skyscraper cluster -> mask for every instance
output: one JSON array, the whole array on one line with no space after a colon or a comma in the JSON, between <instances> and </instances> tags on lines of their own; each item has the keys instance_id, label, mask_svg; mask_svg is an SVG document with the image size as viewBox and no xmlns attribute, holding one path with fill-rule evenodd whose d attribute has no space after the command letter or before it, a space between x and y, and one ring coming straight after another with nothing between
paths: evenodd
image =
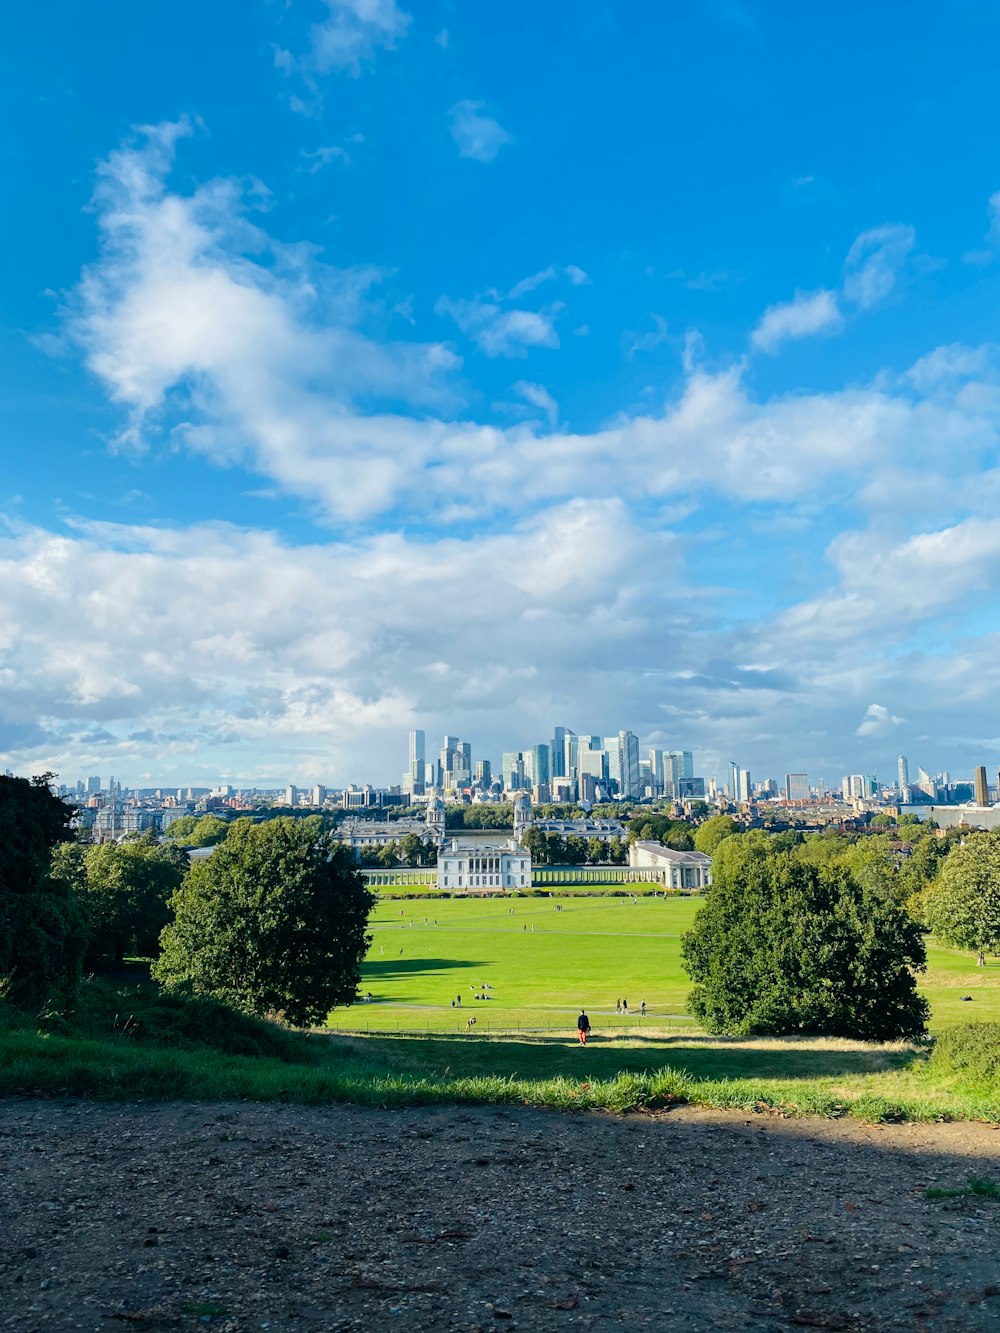
<instances>
[{"instance_id":1,"label":"skyscraper cluster","mask_svg":"<svg viewBox=\"0 0 1000 1333\"><path fill-rule=\"evenodd\" d=\"M427 760L425 731L416 729L409 732L409 764L403 779L403 792L417 797L431 790L471 791L494 796L526 791L537 801L597 801L609 798L678 797L704 796L704 781L695 778L692 752L651 749L642 755L637 735L626 729L606 738L596 734L578 734L566 726L556 726L551 739L503 753L500 768L495 774L490 759L472 760L471 744L446 734L437 760Z\"/></svg>"}]
</instances>

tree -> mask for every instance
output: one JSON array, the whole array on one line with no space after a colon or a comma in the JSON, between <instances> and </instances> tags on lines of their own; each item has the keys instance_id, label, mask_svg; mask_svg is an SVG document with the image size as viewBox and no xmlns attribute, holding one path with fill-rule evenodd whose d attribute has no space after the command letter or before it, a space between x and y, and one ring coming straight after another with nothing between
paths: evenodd
<instances>
[{"instance_id":1,"label":"tree","mask_svg":"<svg viewBox=\"0 0 1000 1333\"><path fill-rule=\"evenodd\" d=\"M196 994L209 994L254 1015L281 1014L294 1025L320 1024L335 1005L350 1003L356 996L361 964L370 941L365 929L373 900L353 862L352 855L330 832L287 817L259 824L239 818L211 857L193 865L190 874L171 900L175 920L161 934L163 953L153 968L154 976L169 987L189 986Z\"/></svg>"},{"instance_id":2,"label":"tree","mask_svg":"<svg viewBox=\"0 0 1000 1333\"><path fill-rule=\"evenodd\" d=\"M157 953L160 934L170 918L169 901L188 871L188 856L179 848L159 845L151 832L117 843L94 844L85 850L82 857L81 893L90 915L91 931L88 952L88 964L97 968L109 964L120 968L127 951L147 958Z\"/></svg>"},{"instance_id":3,"label":"tree","mask_svg":"<svg viewBox=\"0 0 1000 1333\"><path fill-rule=\"evenodd\" d=\"M883 1041L919 1035L924 1029L929 1006L917 992L914 972L925 966L925 953L919 926L881 889L860 884L845 867L818 867L806 864L787 853L774 853L753 834L723 842L713 865L713 885L681 947L685 965L695 985L688 1006L711 1032L738 1035L813 1034Z\"/></svg>"},{"instance_id":4,"label":"tree","mask_svg":"<svg viewBox=\"0 0 1000 1333\"><path fill-rule=\"evenodd\" d=\"M52 849L72 840L72 809L49 791L50 773L31 779L0 776L0 980L5 997L14 1003L32 1006L42 1003L52 992L72 985L79 977L87 930L86 916L70 880L52 872Z\"/></svg>"},{"instance_id":5,"label":"tree","mask_svg":"<svg viewBox=\"0 0 1000 1333\"><path fill-rule=\"evenodd\" d=\"M217 844L225 837L229 827L229 821L211 813L207 813L200 817L190 815L184 816L172 822L166 830L165 837L179 846L200 848Z\"/></svg>"},{"instance_id":6,"label":"tree","mask_svg":"<svg viewBox=\"0 0 1000 1333\"><path fill-rule=\"evenodd\" d=\"M530 826L525 832L522 838L522 845L531 857L532 863L536 866L548 864L548 847L546 835L537 826Z\"/></svg>"},{"instance_id":7,"label":"tree","mask_svg":"<svg viewBox=\"0 0 1000 1333\"><path fill-rule=\"evenodd\" d=\"M598 865L605 862L607 855L607 848L603 839L592 836L587 841L587 863L593 865Z\"/></svg>"},{"instance_id":8,"label":"tree","mask_svg":"<svg viewBox=\"0 0 1000 1333\"><path fill-rule=\"evenodd\" d=\"M1000 830L973 834L950 852L942 867L938 878L922 895L921 906L924 921L935 936L956 947L972 949L980 953L1000 953Z\"/></svg>"},{"instance_id":9,"label":"tree","mask_svg":"<svg viewBox=\"0 0 1000 1333\"><path fill-rule=\"evenodd\" d=\"M694 836L694 845L695 849L708 855L713 855L716 849L723 839L739 832L740 828L735 819L728 815L717 815L707 819L697 829Z\"/></svg>"}]
</instances>

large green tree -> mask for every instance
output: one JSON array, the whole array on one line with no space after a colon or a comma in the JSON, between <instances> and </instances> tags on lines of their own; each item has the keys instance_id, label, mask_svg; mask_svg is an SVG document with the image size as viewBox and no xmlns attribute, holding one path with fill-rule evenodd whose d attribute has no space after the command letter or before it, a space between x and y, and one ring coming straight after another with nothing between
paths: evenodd
<instances>
[{"instance_id":1,"label":"large green tree","mask_svg":"<svg viewBox=\"0 0 1000 1333\"><path fill-rule=\"evenodd\" d=\"M181 848L160 845L152 832L114 842L92 845L84 849L75 846L58 849L53 863L62 874L75 882L88 911L91 925L87 961L93 968L120 966L127 952L150 958L158 952L159 936L170 917L168 902L180 885L188 868L188 856Z\"/></svg>"},{"instance_id":2,"label":"large green tree","mask_svg":"<svg viewBox=\"0 0 1000 1333\"><path fill-rule=\"evenodd\" d=\"M207 813L201 816L185 815L169 824L164 837L180 846L199 848L215 845L226 836L230 822L213 813Z\"/></svg>"},{"instance_id":3,"label":"large green tree","mask_svg":"<svg viewBox=\"0 0 1000 1333\"><path fill-rule=\"evenodd\" d=\"M938 879L923 893L920 903L923 919L932 932L946 943L982 953L1000 953L1000 830L972 834L952 850L943 864Z\"/></svg>"},{"instance_id":4,"label":"large green tree","mask_svg":"<svg viewBox=\"0 0 1000 1333\"><path fill-rule=\"evenodd\" d=\"M162 935L163 951L152 972L166 986L188 986L197 994L210 994L254 1015L281 1014L294 1025L320 1024L334 1006L351 1002L356 996L361 964L369 942L365 927L373 900L355 867L350 850L335 841L330 832L286 817L258 824L246 819L237 820L212 856L195 865L171 901L175 916Z\"/></svg>"},{"instance_id":5,"label":"large green tree","mask_svg":"<svg viewBox=\"0 0 1000 1333\"><path fill-rule=\"evenodd\" d=\"M694 835L694 846L696 850L711 856L723 839L739 832L739 825L730 815L718 815L709 818L700 825Z\"/></svg>"},{"instance_id":6,"label":"large green tree","mask_svg":"<svg viewBox=\"0 0 1000 1333\"><path fill-rule=\"evenodd\" d=\"M775 853L753 834L721 843L713 868L713 884L682 946L684 962L695 985L688 1006L711 1032L738 1035L805 1033L883 1041L916 1035L924 1031L928 1006L916 989L915 972L926 964L920 928L882 888L860 884L845 867L813 867L786 853Z\"/></svg>"},{"instance_id":7,"label":"large green tree","mask_svg":"<svg viewBox=\"0 0 1000 1333\"><path fill-rule=\"evenodd\" d=\"M71 880L52 872L52 849L72 839L72 809L52 794L48 785L50 773L31 779L0 775L0 986L5 997L15 1003L34 1006L44 1001L53 991L72 985L78 979L87 933L86 917Z\"/></svg>"}]
</instances>

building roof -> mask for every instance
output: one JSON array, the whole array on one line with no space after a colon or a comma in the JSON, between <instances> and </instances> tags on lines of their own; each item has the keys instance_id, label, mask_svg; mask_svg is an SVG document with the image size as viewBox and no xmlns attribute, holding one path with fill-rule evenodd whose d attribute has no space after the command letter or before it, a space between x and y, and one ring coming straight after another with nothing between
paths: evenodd
<instances>
[{"instance_id":1,"label":"building roof","mask_svg":"<svg viewBox=\"0 0 1000 1333\"><path fill-rule=\"evenodd\" d=\"M712 858L707 854L696 851L681 851L670 848L659 842L651 841L638 841L635 846L665 861L679 865L702 866L711 866Z\"/></svg>"}]
</instances>

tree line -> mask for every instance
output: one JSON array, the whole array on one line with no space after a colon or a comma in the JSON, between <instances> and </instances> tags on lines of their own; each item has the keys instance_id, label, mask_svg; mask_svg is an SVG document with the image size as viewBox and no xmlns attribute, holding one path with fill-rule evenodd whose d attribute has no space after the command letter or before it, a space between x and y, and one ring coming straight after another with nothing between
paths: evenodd
<instances>
[{"instance_id":1,"label":"tree line","mask_svg":"<svg viewBox=\"0 0 1000 1333\"><path fill-rule=\"evenodd\" d=\"M368 948L367 919L373 901L348 849L338 842L322 817L234 820L211 856L191 863L185 851L146 832L119 842L81 846L71 829L72 809L52 795L45 775L31 780L0 775L0 986L6 1002L33 1009L57 995L71 996L84 971L113 972L129 955L152 957L151 975L166 987L193 995L213 996L251 1014L279 1016L298 1026L322 1022L331 1009L355 999L362 961Z\"/></svg>"}]
</instances>

